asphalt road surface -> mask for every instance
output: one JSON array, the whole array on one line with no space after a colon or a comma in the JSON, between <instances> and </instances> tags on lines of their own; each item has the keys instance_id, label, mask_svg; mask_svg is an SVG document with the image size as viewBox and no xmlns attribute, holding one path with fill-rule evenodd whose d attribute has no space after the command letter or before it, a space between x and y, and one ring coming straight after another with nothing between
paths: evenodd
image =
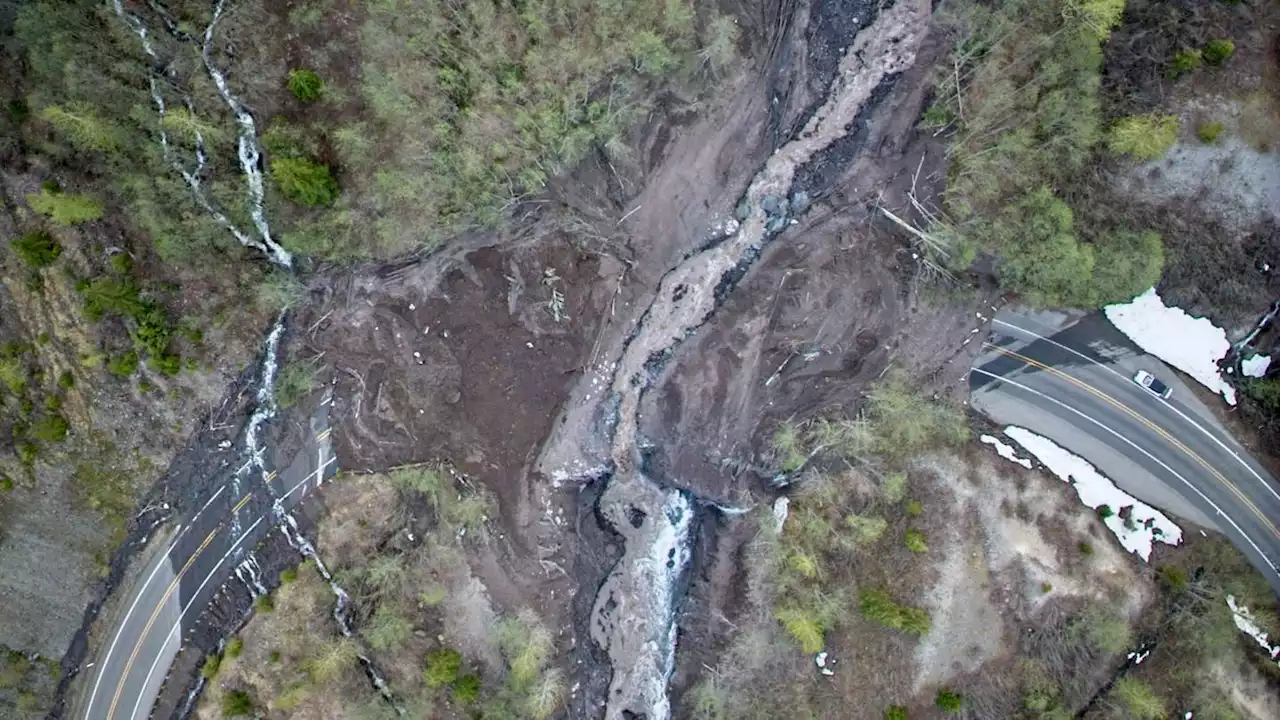
<instances>
[{"instance_id":1,"label":"asphalt road surface","mask_svg":"<svg viewBox=\"0 0 1280 720\"><path fill-rule=\"evenodd\" d=\"M1224 533L1280 593L1280 492L1274 479L1228 433L1174 371L1152 356L1146 355L1097 313L1082 317L1058 313L1002 312L994 320L982 353L970 373L971 404L999 424L1022 426L1085 458L1127 492L1152 505ZM1138 369L1146 370L1174 389L1168 401L1135 384L1131 378Z\"/></svg>"},{"instance_id":2,"label":"asphalt road surface","mask_svg":"<svg viewBox=\"0 0 1280 720\"><path fill-rule=\"evenodd\" d=\"M95 659L92 685L83 716L89 720L131 720L148 718L171 665L180 648L184 631L194 626L205 607L228 579L234 576L248 584L258 584L257 567L250 550L278 524L281 511L286 512L337 471L329 437L328 396L310 420L311 429L306 444L283 470L264 473L251 462L228 472L202 507L169 532L163 547L146 566L122 606L122 614L111 629L111 638Z\"/></svg>"}]
</instances>

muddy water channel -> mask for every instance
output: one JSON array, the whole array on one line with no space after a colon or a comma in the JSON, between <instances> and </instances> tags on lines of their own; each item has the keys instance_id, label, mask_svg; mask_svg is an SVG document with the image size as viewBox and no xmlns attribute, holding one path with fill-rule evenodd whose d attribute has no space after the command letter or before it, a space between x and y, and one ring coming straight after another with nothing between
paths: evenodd
<instances>
[{"instance_id":1,"label":"muddy water channel","mask_svg":"<svg viewBox=\"0 0 1280 720\"><path fill-rule=\"evenodd\" d=\"M845 135L860 110L870 101L876 88L913 64L928 24L929 5L905 0L884 11L849 44L825 100L799 133L779 148L752 179L738 212L740 223L726 228L726 235L709 248L682 261L665 275L633 334L618 353L610 390L617 410L607 462L613 471L599 501L599 512L624 540L625 552L602 585L595 599L590 625L592 639L607 652L612 669L605 716L609 719L639 715L654 720L672 716L666 686L673 670L680 581L692 557L693 502L683 492L661 486L644 473L638 434L640 400L685 338L707 321L760 255L763 246L790 226L792 208L805 202L791 193L797 169Z\"/></svg>"}]
</instances>

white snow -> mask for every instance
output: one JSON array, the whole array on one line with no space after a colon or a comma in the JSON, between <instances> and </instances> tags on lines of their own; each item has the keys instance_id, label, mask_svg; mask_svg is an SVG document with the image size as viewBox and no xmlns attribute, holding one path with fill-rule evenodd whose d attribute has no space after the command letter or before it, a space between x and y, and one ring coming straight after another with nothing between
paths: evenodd
<instances>
[{"instance_id":1,"label":"white snow","mask_svg":"<svg viewBox=\"0 0 1280 720\"><path fill-rule=\"evenodd\" d=\"M1182 530L1161 512L1139 501L1119 488L1084 459L1075 455L1048 439L1016 426L1004 428L1004 434L1014 440L1060 478L1074 487L1082 503L1094 510L1106 504L1114 513L1103 521L1128 551L1136 553L1145 560L1149 560L1153 545L1156 540L1172 545L1180 544L1182 537ZM1131 506L1132 530L1120 516L1120 509Z\"/></svg>"},{"instance_id":2,"label":"white snow","mask_svg":"<svg viewBox=\"0 0 1280 720\"><path fill-rule=\"evenodd\" d=\"M1247 377L1262 378L1269 367L1271 359L1268 355L1258 354L1244 360L1241 364L1242 373Z\"/></svg>"},{"instance_id":3,"label":"white snow","mask_svg":"<svg viewBox=\"0 0 1280 720\"><path fill-rule=\"evenodd\" d=\"M1260 646L1267 650L1273 661L1280 657L1280 645L1272 646L1269 641L1268 633L1262 630L1247 607L1236 603L1234 596L1228 594L1227 603L1232 612L1234 622L1240 630L1254 638Z\"/></svg>"},{"instance_id":4,"label":"white snow","mask_svg":"<svg viewBox=\"0 0 1280 720\"><path fill-rule=\"evenodd\" d=\"M775 500L772 510L775 522L775 532L781 533L789 512L789 498L782 496Z\"/></svg>"},{"instance_id":5,"label":"white snow","mask_svg":"<svg viewBox=\"0 0 1280 720\"><path fill-rule=\"evenodd\" d=\"M993 445L998 455L1003 458L1023 466L1025 469L1032 469L1032 464L1031 460L1019 457L1015 449L1011 446L1001 441L1000 439L990 435L982 435L980 438L981 442L985 444Z\"/></svg>"},{"instance_id":6,"label":"white snow","mask_svg":"<svg viewBox=\"0 0 1280 720\"><path fill-rule=\"evenodd\" d=\"M1188 374L1214 392L1221 393L1228 403L1234 405L1236 401L1234 390L1221 375L1217 363L1225 357L1230 347L1225 331L1206 319L1191 316L1179 308L1166 306L1153 287L1128 303L1105 306L1104 312L1112 324L1142 349Z\"/></svg>"}]
</instances>

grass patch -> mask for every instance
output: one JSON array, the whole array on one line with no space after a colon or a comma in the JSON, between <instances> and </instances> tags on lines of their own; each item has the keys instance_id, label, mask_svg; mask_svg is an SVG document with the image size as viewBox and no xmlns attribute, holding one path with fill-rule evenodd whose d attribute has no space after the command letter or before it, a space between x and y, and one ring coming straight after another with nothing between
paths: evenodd
<instances>
[{"instance_id":1,"label":"grass patch","mask_svg":"<svg viewBox=\"0 0 1280 720\"><path fill-rule=\"evenodd\" d=\"M1213 121L1200 124L1196 130L1197 137L1205 144L1211 144L1216 143L1222 134L1225 128L1223 123L1219 121Z\"/></svg>"},{"instance_id":2,"label":"grass patch","mask_svg":"<svg viewBox=\"0 0 1280 720\"><path fill-rule=\"evenodd\" d=\"M891 629L898 630L911 635L923 636L931 630L931 619L927 611L920 608L898 604L886 591L878 589L867 589L859 592L859 612L866 619Z\"/></svg>"},{"instance_id":3,"label":"grass patch","mask_svg":"<svg viewBox=\"0 0 1280 720\"><path fill-rule=\"evenodd\" d=\"M68 194L52 191L47 188L42 188L40 193L28 195L26 199L31 208L37 212L48 216L56 223L68 226L81 224L101 219L104 211L104 204L92 196Z\"/></svg>"},{"instance_id":4,"label":"grass patch","mask_svg":"<svg viewBox=\"0 0 1280 720\"><path fill-rule=\"evenodd\" d=\"M1117 121L1108 132L1108 147L1112 152L1129 155L1139 160L1148 161L1163 157L1176 141L1179 128L1178 118L1170 115L1148 114L1124 117Z\"/></svg>"}]
</instances>

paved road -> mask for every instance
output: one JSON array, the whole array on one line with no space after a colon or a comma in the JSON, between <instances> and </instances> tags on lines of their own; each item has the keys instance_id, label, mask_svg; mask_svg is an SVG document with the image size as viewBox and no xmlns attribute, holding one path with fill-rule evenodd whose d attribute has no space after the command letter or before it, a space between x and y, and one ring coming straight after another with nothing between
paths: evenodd
<instances>
[{"instance_id":1,"label":"paved road","mask_svg":"<svg viewBox=\"0 0 1280 720\"><path fill-rule=\"evenodd\" d=\"M264 473L250 462L227 472L203 506L170 532L123 602L123 613L112 627L110 640L95 659L90 694L82 716L88 720L139 720L148 718L173 661L181 647L183 632L193 627L207 604L233 574L246 584L258 584L258 569L250 551L277 523L276 501L286 512L337 471L329 437L328 396L310 420L311 430L304 448L293 457L284 471Z\"/></svg>"},{"instance_id":2,"label":"paved road","mask_svg":"<svg viewBox=\"0 0 1280 720\"><path fill-rule=\"evenodd\" d=\"M971 371L972 405L998 423L1027 428L1090 460L1098 469L1135 497L1205 526L1218 528L1241 550L1280 594L1280 491L1276 482L1228 433L1171 368L1139 350L1100 315L1076 316L1059 313L1002 312L995 318L979 359ZM1131 377L1137 369L1146 369L1174 388L1170 398L1164 401L1132 382Z\"/></svg>"}]
</instances>

